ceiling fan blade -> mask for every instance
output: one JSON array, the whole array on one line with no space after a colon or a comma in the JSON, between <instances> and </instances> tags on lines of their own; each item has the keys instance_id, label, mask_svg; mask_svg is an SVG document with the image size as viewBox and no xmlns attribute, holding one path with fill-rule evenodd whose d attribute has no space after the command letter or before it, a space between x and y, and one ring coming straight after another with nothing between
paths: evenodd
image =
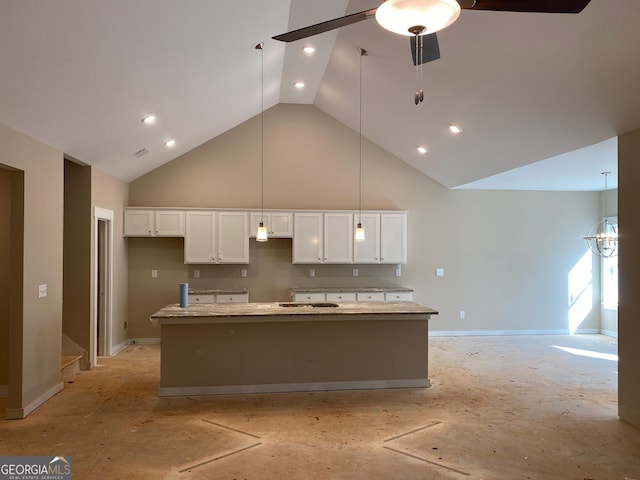
<instances>
[{"instance_id":1,"label":"ceiling fan blade","mask_svg":"<svg viewBox=\"0 0 640 480\"><path fill-rule=\"evenodd\" d=\"M412 56L414 65L424 64L440 58L440 54L439 45L436 33L431 33L421 37L423 42L423 47L421 53L420 58L417 58L416 47L416 36L411 36L410 41Z\"/></svg>"},{"instance_id":2,"label":"ceiling fan blade","mask_svg":"<svg viewBox=\"0 0 640 480\"><path fill-rule=\"evenodd\" d=\"M374 8L323 22L313 25L305 27L289 32L272 37L275 40L287 42L291 42L312 36L332 30L355 23L365 20L375 15L377 8Z\"/></svg>"},{"instance_id":3,"label":"ceiling fan blade","mask_svg":"<svg viewBox=\"0 0 640 480\"><path fill-rule=\"evenodd\" d=\"M525 12L554 13L580 13L590 2L590 0L457 0L463 9L480 10L504 11Z\"/></svg>"}]
</instances>

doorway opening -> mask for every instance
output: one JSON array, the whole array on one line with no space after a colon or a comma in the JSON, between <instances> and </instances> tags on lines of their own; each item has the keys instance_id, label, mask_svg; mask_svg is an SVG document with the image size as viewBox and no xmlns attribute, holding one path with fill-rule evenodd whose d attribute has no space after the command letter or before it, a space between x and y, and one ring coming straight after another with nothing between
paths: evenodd
<instances>
[{"instance_id":1,"label":"doorway opening","mask_svg":"<svg viewBox=\"0 0 640 480\"><path fill-rule=\"evenodd\" d=\"M92 324L92 346L91 350L92 364L96 364L97 356L112 356L112 288L113 266L113 211L96 207L94 228L95 234L94 297L95 301L94 320Z\"/></svg>"}]
</instances>

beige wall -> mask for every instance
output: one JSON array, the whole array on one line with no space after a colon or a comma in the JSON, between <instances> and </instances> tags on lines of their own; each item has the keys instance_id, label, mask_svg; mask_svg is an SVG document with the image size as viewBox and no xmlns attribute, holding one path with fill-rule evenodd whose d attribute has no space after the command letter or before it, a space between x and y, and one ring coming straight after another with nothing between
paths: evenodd
<instances>
[{"instance_id":1,"label":"beige wall","mask_svg":"<svg viewBox=\"0 0 640 480\"><path fill-rule=\"evenodd\" d=\"M43 144L0 124L0 163L24 171L24 233L22 246L22 280L23 298L15 311L23 310L19 318L11 320L11 340L8 405L7 417L22 417L62 386L60 380L61 326L62 318L63 186L63 157L61 152ZM40 284L47 284L47 297L38 299L38 288Z\"/></svg>"},{"instance_id":2,"label":"beige wall","mask_svg":"<svg viewBox=\"0 0 640 480\"><path fill-rule=\"evenodd\" d=\"M91 168L91 219L96 207L112 211L114 216L112 221L113 237L112 319L112 347L121 347L127 341L127 332L124 325L127 320L128 294L128 270L126 244L123 234L123 208L128 202L128 196L129 184L107 174L96 168ZM91 265L91 315L94 322L95 310L95 269L94 265L95 251L95 225L92 221L91 228Z\"/></svg>"},{"instance_id":3,"label":"beige wall","mask_svg":"<svg viewBox=\"0 0 640 480\"><path fill-rule=\"evenodd\" d=\"M11 195L11 189L12 172L0 165L0 384L1 394L6 394L5 390L8 384L9 340L9 289L11 280L10 275L10 257Z\"/></svg>"},{"instance_id":4,"label":"beige wall","mask_svg":"<svg viewBox=\"0 0 640 480\"><path fill-rule=\"evenodd\" d=\"M582 236L599 215L599 195L595 193L480 191L448 190L372 143L365 141L363 165L363 209L409 210L408 247L409 256L400 278L395 278L393 266L360 266L362 277L353 279L350 266L315 265L316 278L307 277L308 266L291 265L290 240L275 241L263 247L252 242L248 279L240 278L240 266L202 266L203 278L193 280L192 267L183 265L182 239L129 239L130 337L158 336L158 332L149 326L148 315L165 304L177 301L178 283L188 280L191 284L206 287L236 286L250 288L252 301L285 299L289 286L401 285L415 289L415 300L442 312L431 321L431 331L568 331L569 316L576 314L573 305L587 297L576 294L570 299L571 272L584 256L593 270L593 281L579 287L573 282L573 292L593 288L593 294L576 328L599 330L598 266L590 255ZM358 135L312 106L281 104L265 112L265 208L357 209ZM260 117L255 117L192 151L130 183L130 205L255 208L260 206ZM435 277L435 268L445 268L444 278ZM159 278L151 280L150 269L159 269ZM466 311L466 319L458 319L460 309Z\"/></svg>"},{"instance_id":5,"label":"beige wall","mask_svg":"<svg viewBox=\"0 0 640 480\"><path fill-rule=\"evenodd\" d=\"M640 300L638 293L640 282L640 221L637 211L640 200L640 164L637 160L640 156L640 128L620 136L618 146L619 152L619 168L618 172L619 184L619 206L618 211L620 232L619 279L619 381L618 401L620 418L640 428L640 350L638 346L640 339Z\"/></svg>"},{"instance_id":6,"label":"beige wall","mask_svg":"<svg viewBox=\"0 0 640 480\"><path fill-rule=\"evenodd\" d=\"M89 362L91 309L90 302L91 220L91 167L80 165L69 160L65 160L64 193L65 197L64 208L64 259L63 320L62 329L63 333L81 347L86 354L85 361Z\"/></svg>"}]
</instances>

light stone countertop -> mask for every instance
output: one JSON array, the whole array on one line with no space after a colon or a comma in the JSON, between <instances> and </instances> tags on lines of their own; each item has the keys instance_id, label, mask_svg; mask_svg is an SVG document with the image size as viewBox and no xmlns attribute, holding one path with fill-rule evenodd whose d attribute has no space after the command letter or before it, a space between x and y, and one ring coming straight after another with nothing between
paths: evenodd
<instances>
[{"instance_id":1,"label":"light stone countertop","mask_svg":"<svg viewBox=\"0 0 640 480\"><path fill-rule=\"evenodd\" d=\"M154 326L160 323L232 323L243 317L245 322L248 317L253 321L259 321L260 316L264 321L269 321L269 317L288 318L281 321L303 321L315 316L314 320L327 319L338 316L351 316L363 318L379 316L405 314L438 315L437 311L414 302L347 302L343 303L311 302L272 302L268 303L209 304L195 304L182 308L177 304L169 305L151 315L150 319ZM338 305L336 306L312 306L318 305ZM283 305L298 305L296 306L281 306Z\"/></svg>"}]
</instances>

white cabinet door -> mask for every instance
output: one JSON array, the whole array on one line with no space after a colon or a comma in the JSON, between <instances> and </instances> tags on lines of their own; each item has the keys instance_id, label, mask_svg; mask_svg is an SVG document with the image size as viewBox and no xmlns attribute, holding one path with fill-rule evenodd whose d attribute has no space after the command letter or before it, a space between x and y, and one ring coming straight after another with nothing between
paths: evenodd
<instances>
[{"instance_id":1,"label":"white cabinet door","mask_svg":"<svg viewBox=\"0 0 640 480\"><path fill-rule=\"evenodd\" d=\"M269 234L275 238L292 238L293 234L293 216L291 212L270 212L270 219L269 228L268 230Z\"/></svg>"},{"instance_id":2,"label":"white cabinet door","mask_svg":"<svg viewBox=\"0 0 640 480\"><path fill-rule=\"evenodd\" d=\"M326 293L296 293L294 296L294 302L324 302L326 299Z\"/></svg>"},{"instance_id":3,"label":"white cabinet door","mask_svg":"<svg viewBox=\"0 0 640 480\"><path fill-rule=\"evenodd\" d=\"M218 263L249 263L249 236L247 214L244 212L219 212L217 228L218 234L217 241L217 259Z\"/></svg>"},{"instance_id":4,"label":"white cabinet door","mask_svg":"<svg viewBox=\"0 0 640 480\"><path fill-rule=\"evenodd\" d=\"M292 238L293 234L293 214L290 212L264 212L264 216L261 212L250 212L250 227L249 231L250 237L255 237L260 222L264 219L264 224L267 229L268 237L273 238Z\"/></svg>"},{"instance_id":5,"label":"white cabinet door","mask_svg":"<svg viewBox=\"0 0 640 480\"><path fill-rule=\"evenodd\" d=\"M218 293L216 296L216 303L222 304L237 303L248 303L248 293L240 294L222 294Z\"/></svg>"},{"instance_id":6,"label":"white cabinet door","mask_svg":"<svg viewBox=\"0 0 640 480\"><path fill-rule=\"evenodd\" d=\"M184 211L172 210L156 210L155 215L155 236L174 236L181 237L185 235L185 222Z\"/></svg>"},{"instance_id":7,"label":"white cabinet door","mask_svg":"<svg viewBox=\"0 0 640 480\"><path fill-rule=\"evenodd\" d=\"M324 252L323 263L337 263L344 264L353 262L353 213L324 213Z\"/></svg>"},{"instance_id":8,"label":"white cabinet door","mask_svg":"<svg viewBox=\"0 0 640 480\"><path fill-rule=\"evenodd\" d=\"M293 258L292 263L322 263L323 255L323 213L317 213L295 212L294 217Z\"/></svg>"},{"instance_id":9,"label":"white cabinet door","mask_svg":"<svg viewBox=\"0 0 640 480\"><path fill-rule=\"evenodd\" d=\"M412 301L412 292L386 292L385 295L385 301Z\"/></svg>"},{"instance_id":10,"label":"white cabinet door","mask_svg":"<svg viewBox=\"0 0 640 480\"><path fill-rule=\"evenodd\" d=\"M380 262L380 214L372 214L369 213L360 215L354 214L354 223L361 222L365 232L365 242L354 242L354 262L363 264Z\"/></svg>"},{"instance_id":11,"label":"white cabinet door","mask_svg":"<svg viewBox=\"0 0 640 480\"><path fill-rule=\"evenodd\" d=\"M150 209L141 209L137 210L124 210L124 236L154 236L155 220L154 210Z\"/></svg>"},{"instance_id":12,"label":"white cabinet door","mask_svg":"<svg viewBox=\"0 0 640 480\"><path fill-rule=\"evenodd\" d=\"M204 211L186 211L186 217L185 248L185 263L216 263L216 259L215 255L216 249L216 213Z\"/></svg>"},{"instance_id":13,"label":"white cabinet door","mask_svg":"<svg viewBox=\"0 0 640 480\"><path fill-rule=\"evenodd\" d=\"M406 213L381 213L381 224L380 263L402 264L406 263L407 259L406 250Z\"/></svg>"},{"instance_id":14,"label":"white cabinet door","mask_svg":"<svg viewBox=\"0 0 640 480\"><path fill-rule=\"evenodd\" d=\"M384 301L385 299L385 293L383 292L364 292L362 293L357 293L357 301Z\"/></svg>"}]
</instances>

